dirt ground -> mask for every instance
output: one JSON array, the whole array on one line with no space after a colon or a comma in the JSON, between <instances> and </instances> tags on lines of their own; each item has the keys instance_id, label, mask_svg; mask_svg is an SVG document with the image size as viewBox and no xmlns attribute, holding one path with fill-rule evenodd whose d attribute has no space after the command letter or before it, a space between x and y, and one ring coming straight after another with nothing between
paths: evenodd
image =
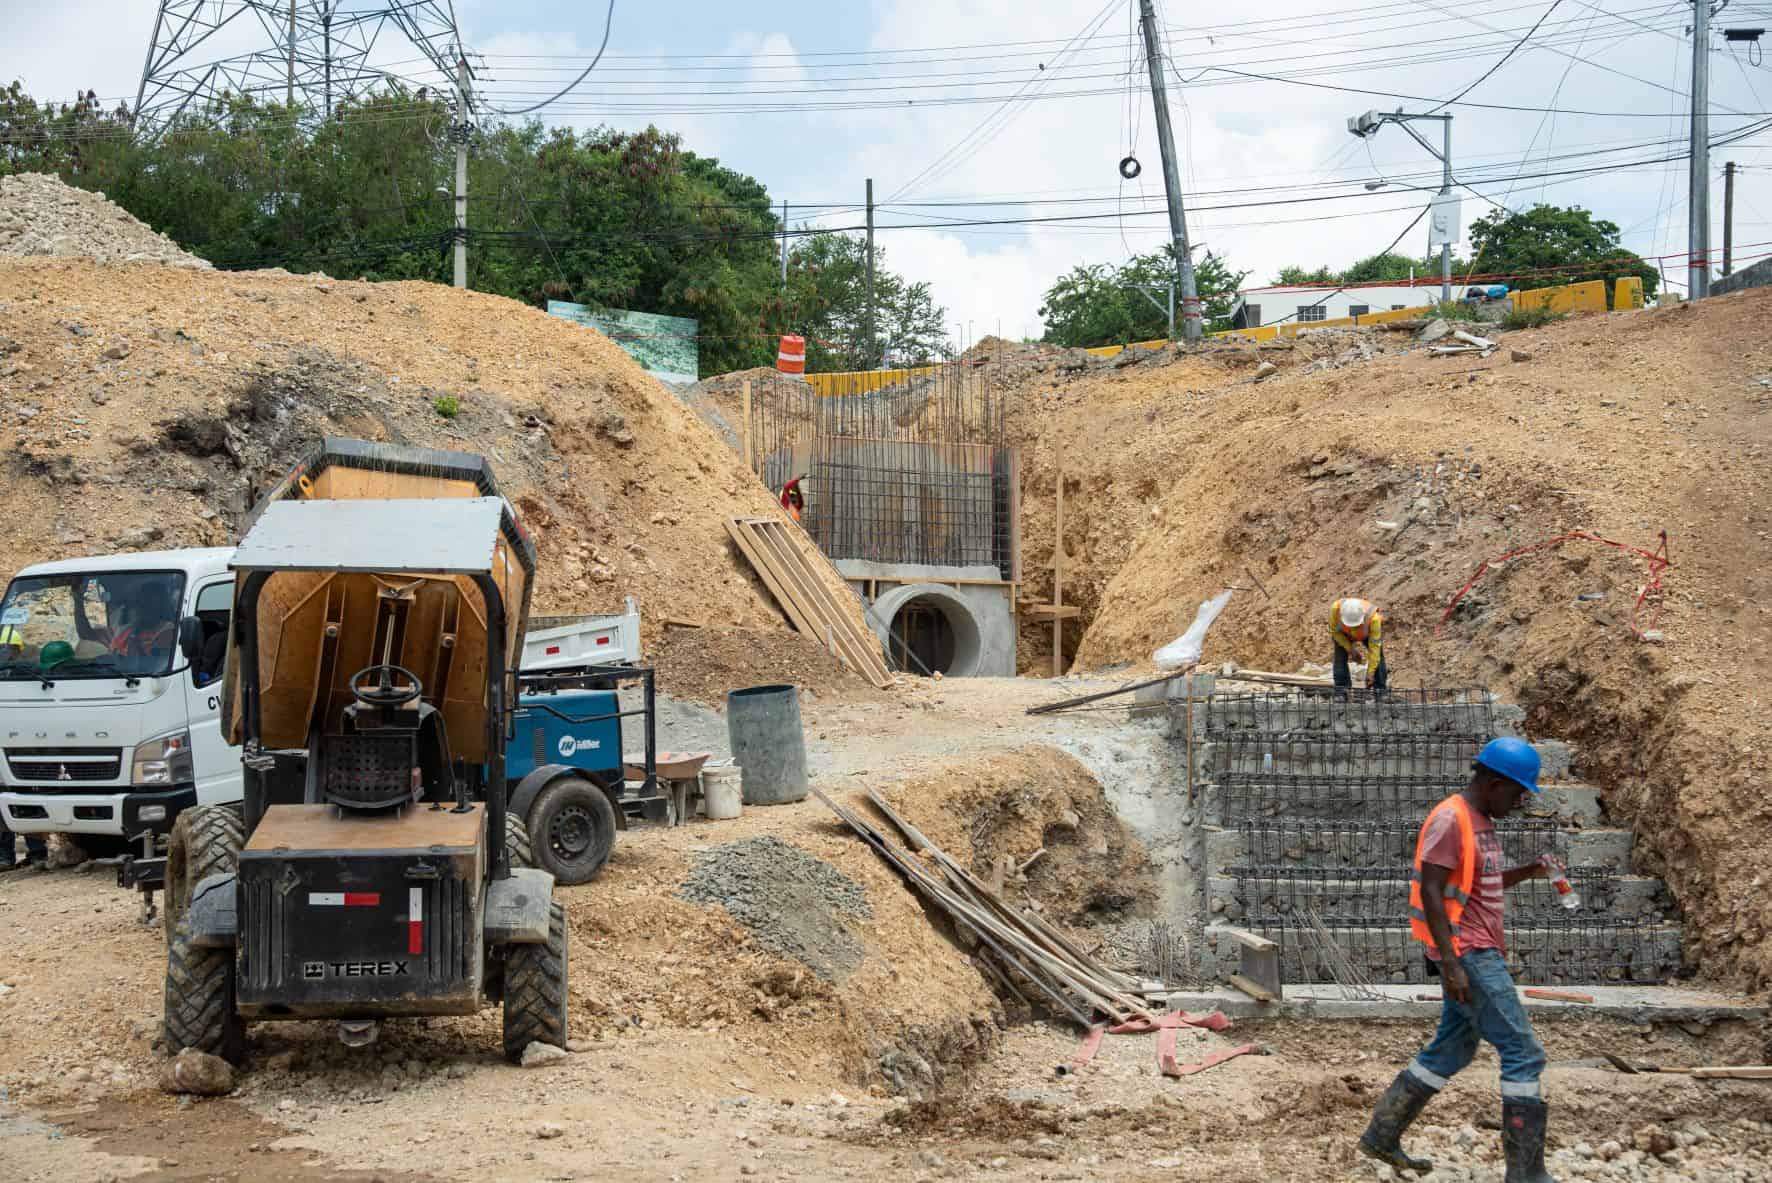
<instances>
[{"instance_id":1,"label":"dirt ground","mask_svg":"<svg viewBox=\"0 0 1772 1183\"><path fill-rule=\"evenodd\" d=\"M386 1024L376 1046L347 1051L324 1023L259 1024L241 1088L227 1099L178 1099L157 1091L161 937L102 868L0 876L0 934L10 952L0 982L0 1139L11 1178L356 1180L781 1178L887 1180L947 1178L1305 1180L1378 1178L1350 1152L1372 1098L1427 1033L1425 1025L1248 1024L1182 1036L1183 1061L1250 1041L1269 1050L1176 1082L1156 1074L1153 1036L1111 1037L1084 1073L1058 1075L1075 1051L1078 1032L1007 1013L947 931L818 801L746 811L738 821L628 831L597 881L563 891L572 931L573 1056L546 1069L514 1069L497 1057L497 1015ZM1117 742L1125 719L1105 712L1029 718L1026 706L1113 685L1112 681L913 680L894 701L806 704L814 783L856 804L864 787L877 788L937 842L984 868L1002 853L1018 863L1043 845L1050 853L1008 882L1011 896L1089 935L1093 924L1151 912L1141 848L1106 806L1101 782L1060 748ZM1763 1085L1621 1076L1590 1066L1600 1049L1671 1063L1762 1061L1767 1033L1727 1023L1696 1034L1674 1027L1599 1022L1546 1026L1557 1146L1570 1156L1615 1142L1623 1155L1651 1123L1677 1138L1679 1160L1643 1157L1626 1177L1650 1180L1764 1178L1772 1164ZM863 887L872 918L848 926L866 953L852 973L832 981L766 949L722 908L677 898L688 871L706 851L767 835L791 844ZM1498 1180L1492 1058L1477 1064L1432 1111L1422 1141L1470 1179Z\"/></svg>"}]
</instances>

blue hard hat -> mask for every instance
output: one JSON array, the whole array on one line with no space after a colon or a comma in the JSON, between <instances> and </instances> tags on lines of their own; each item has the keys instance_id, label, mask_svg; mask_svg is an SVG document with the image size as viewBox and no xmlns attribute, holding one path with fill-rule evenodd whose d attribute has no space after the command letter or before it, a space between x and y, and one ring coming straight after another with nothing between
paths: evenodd
<instances>
[{"instance_id":1,"label":"blue hard hat","mask_svg":"<svg viewBox=\"0 0 1772 1183\"><path fill-rule=\"evenodd\" d=\"M1529 743L1515 737L1501 737L1489 741L1476 756L1474 764L1514 782L1535 793L1542 791L1536 781L1542 764L1539 755Z\"/></svg>"}]
</instances>

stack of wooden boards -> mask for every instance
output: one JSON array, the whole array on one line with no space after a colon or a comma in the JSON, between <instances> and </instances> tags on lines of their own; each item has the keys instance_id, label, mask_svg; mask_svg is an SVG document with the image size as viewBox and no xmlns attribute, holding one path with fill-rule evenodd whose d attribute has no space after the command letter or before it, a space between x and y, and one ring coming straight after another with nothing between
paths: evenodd
<instances>
[{"instance_id":1,"label":"stack of wooden boards","mask_svg":"<svg viewBox=\"0 0 1772 1183\"><path fill-rule=\"evenodd\" d=\"M980 961L1010 994L1029 1004L1066 1015L1085 1028L1093 1026L1099 1013L1116 1025L1138 1023L1158 1031L1162 1006L1150 1009L1144 985L1134 977L1099 965L1053 925L1036 915L1015 909L898 814L877 792L869 790L868 799L902 834L911 847L900 846L867 820L814 788L813 792L929 902L945 912L968 941L976 941ZM932 860L937 873L919 854Z\"/></svg>"},{"instance_id":2,"label":"stack of wooden boards","mask_svg":"<svg viewBox=\"0 0 1772 1183\"><path fill-rule=\"evenodd\" d=\"M774 518L736 518L727 521L727 529L735 544L761 578L796 630L811 638L879 689L890 685L894 677L886 665L878 640L860 625L820 577L818 567L829 563L799 528Z\"/></svg>"}]
</instances>

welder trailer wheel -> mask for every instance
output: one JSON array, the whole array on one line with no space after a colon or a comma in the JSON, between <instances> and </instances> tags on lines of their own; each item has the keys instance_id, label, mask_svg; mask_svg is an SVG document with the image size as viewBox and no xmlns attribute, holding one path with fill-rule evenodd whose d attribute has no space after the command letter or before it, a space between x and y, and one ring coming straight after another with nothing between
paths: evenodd
<instances>
[{"instance_id":1,"label":"welder trailer wheel","mask_svg":"<svg viewBox=\"0 0 1772 1183\"><path fill-rule=\"evenodd\" d=\"M575 885L589 882L607 861L615 842L618 823L613 805L603 788L585 777L567 775L549 782L536 797L528 812L529 833L534 855L533 865L552 874L560 885Z\"/></svg>"}]
</instances>

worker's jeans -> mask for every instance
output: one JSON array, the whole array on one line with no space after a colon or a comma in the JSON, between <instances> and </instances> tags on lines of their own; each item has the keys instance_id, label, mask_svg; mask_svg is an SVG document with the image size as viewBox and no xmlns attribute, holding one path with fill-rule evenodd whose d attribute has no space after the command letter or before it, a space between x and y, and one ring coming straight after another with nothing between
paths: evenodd
<instances>
[{"instance_id":1,"label":"worker's jeans","mask_svg":"<svg viewBox=\"0 0 1772 1183\"><path fill-rule=\"evenodd\" d=\"M1351 688L1352 682L1349 664L1349 653L1338 645L1333 645L1333 683L1336 688L1346 689ZM1369 689L1380 691L1387 689L1387 657L1381 653L1379 664L1369 680Z\"/></svg>"},{"instance_id":2,"label":"worker's jeans","mask_svg":"<svg viewBox=\"0 0 1772 1183\"><path fill-rule=\"evenodd\" d=\"M0 867L10 867L15 865L15 836L5 825L3 814L0 814ZM25 859L43 861L47 856L47 845L45 840L40 834L23 835L25 842Z\"/></svg>"},{"instance_id":3,"label":"worker's jeans","mask_svg":"<svg viewBox=\"0 0 1772 1183\"><path fill-rule=\"evenodd\" d=\"M1446 992L1439 1027L1432 1041L1405 1068L1418 1082L1437 1091L1445 1087L1449 1080L1472 1061L1481 1038L1496 1047L1501 1063L1500 1094L1506 1099L1542 1097L1539 1080L1546 1059L1500 951L1493 949L1474 949L1458 958L1470 983L1471 1003L1457 1004Z\"/></svg>"}]
</instances>

